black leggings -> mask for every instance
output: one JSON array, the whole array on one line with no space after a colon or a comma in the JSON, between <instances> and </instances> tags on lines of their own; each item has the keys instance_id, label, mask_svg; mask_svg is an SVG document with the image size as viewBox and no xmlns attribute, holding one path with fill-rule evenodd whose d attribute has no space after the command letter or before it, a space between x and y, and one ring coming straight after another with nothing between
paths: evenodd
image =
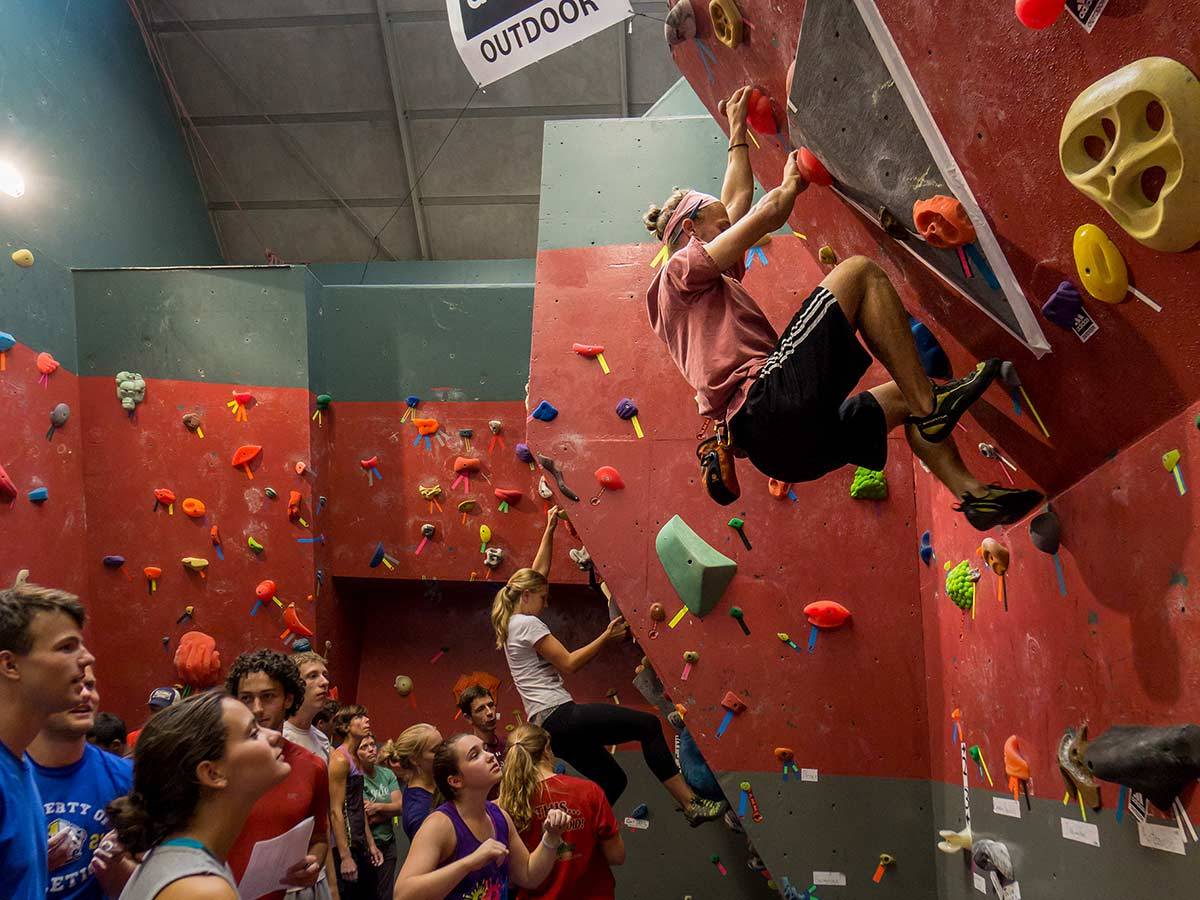
<instances>
[{"instance_id":1,"label":"black leggings","mask_svg":"<svg viewBox=\"0 0 1200 900\"><path fill-rule=\"evenodd\" d=\"M680 773L664 738L659 719L653 715L613 704L579 704L568 702L559 707L544 721L543 726L551 735L553 752L603 789L610 805L614 805L627 786L628 778L606 746L631 741L639 741L648 766L659 781L663 782Z\"/></svg>"}]
</instances>

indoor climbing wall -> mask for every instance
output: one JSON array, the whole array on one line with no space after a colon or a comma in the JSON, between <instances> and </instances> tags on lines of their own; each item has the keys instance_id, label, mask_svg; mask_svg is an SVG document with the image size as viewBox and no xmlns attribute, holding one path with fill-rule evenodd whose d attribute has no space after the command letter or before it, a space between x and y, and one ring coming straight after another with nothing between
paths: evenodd
<instances>
[{"instance_id":1,"label":"indoor climbing wall","mask_svg":"<svg viewBox=\"0 0 1200 900\"><path fill-rule=\"evenodd\" d=\"M850 470L777 499L768 494L766 479L743 466L743 500L725 510L711 503L696 482L695 435L701 424L689 392L648 326L643 301L658 246L645 242L639 215L649 202L661 202L676 184L718 191L726 155L724 140L709 118L690 118L620 122L566 122L547 125L530 394L531 407L544 399L560 409L557 419L529 423L528 443L559 461L580 501L566 506L671 700L687 707L687 721L736 809L742 780L748 780L763 821L744 816L749 835L776 881L805 889L813 878L869 882L883 852L901 861L878 886L882 896L915 897L931 883L928 737L911 463L897 442L887 469L890 497L882 502L850 499ZM662 604L670 621L683 606L654 551L657 533L677 514L710 545L737 563L737 574L714 609L702 619L687 613L674 625L652 618L652 604ZM791 233L776 236L751 263L746 281L778 328L783 326L821 272ZM805 605L816 600L838 600L853 613L847 626L821 634L810 652ZM593 473L602 466L615 467L626 487L603 492ZM608 376L596 360L573 352L574 343L603 345ZM633 400L644 439L615 410L622 399ZM721 731L726 691L747 704ZM790 748L795 767L786 778L775 748ZM750 550L728 521L740 517ZM729 613L737 606L749 635ZM689 667L683 656L691 650L699 656Z\"/></svg>"},{"instance_id":2,"label":"indoor climbing wall","mask_svg":"<svg viewBox=\"0 0 1200 900\"><path fill-rule=\"evenodd\" d=\"M579 395L580 378L605 392L565 422L531 425L531 441L550 441L586 485L598 465L615 465L629 487L577 512L582 532L672 698L688 706L703 747L736 805L741 778L752 782L764 820L750 829L773 873L799 889L846 874L847 896L893 887L899 896L962 897L996 888L962 852L937 853L937 830L959 831L966 823L962 779L966 769L974 836L1004 841L1024 895L1129 895L1182 889L1195 880L1197 848L1184 812L1198 814L1191 789L1140 824L1119 784L1102 781L1098 813L1065 791L1056 756L1064 731L1088 723L1092 741L1115 725L1164 726L1198 720L1189 691L1200 664L1190 610L1192 481L1200 375L1191 353L1200 325L1185 303L1196 256L1142 244L1063 176L1057 150L1065 116L1090 84L1143 57L1168 54L1195 73L1200 57L1176 39L1177 20L1196 4L1110 4L1089 35L1065 14L1045 31L1028 30L1005 7L880 1L876 10L959 171L975 197L1053 352L1038 359L886 233L875 209L858 210L829 189L813 185L798 200L789 237L775 236L746 282L778 325L821 276L816 249L868 254L887 269L909 310L930 325L959 373L988 355L1014 360L1024 389L992 388L955 433L969 464L984 480L1038 485L1049 494L1062 529L1057 557L1034 547L1027 522L990 535L1011 552L1005 613L994 575L976 553L982 538L949 508L954 501L896 442L889 465L890 497L863 523L855 518L875 506L848 499L849 469L797 490L798 503L772 500L750 466L741 465L743 500L724 511L702 498L693 450L698 425L687 388L646 326L642 302L656 248L637 230L638 213L679 183L713 191L725 161L721 135L697 172L691 165L710 146L681 123L657 147L629 124L561 123L547 128L531 400ZM717 102L742 84L758 85L774 104L778 134L758 134L750 159L763 186L777 185L789 145L786 82L801 36L806 4L737 4L745 27L737 47L717 41L706 5L694 3L697 33L672 51L683 73L717 122ZM1152 161L1195 154L1170 115L1190 116L1189 87L1144 81L1117 93L1119 108L1082 97L1071 122L1091 121L1089 146L1064 152L1104 162L1138 205L1154 206L1154 172L1138 174L1136 141L1167 148ZM711 545L738 563L737 576L709 616L651 630L648 604L661 601L670 617L679 605L654 552L654 535L676 512ZM798 756L826 752L839 778L819 778L819 790L846 791L773 829L773 813L801 783L763 794L783 728ZM1163 310L1127 295L1121 304L1102 303L1086 291L1073 254L1073 233L1086 222L1101 225L1128 265L1130 281ZM853 613L850 630L822 634L806 664L841 663L791 683L788 653L748 650L777 631L804 632L802 606L820 598L841 600ZM1083 340L1039 311L1062 281L1072 281L1097 329ZM948 600L944 564L982 568L973 616ZM1009 790L1003 747L1013 734L1031 769L1030 805ZM623 395L636 400L647 438L638 441L610 410ZM569 353L571 341L605 344L611 377ZM718 739L724 690L735 691L749 705ZM930 750L897 767L894 753L908 727ZM1167 185L1183 203L1195 188L1168 159ZM892 669L863 683L863 664L900 667L907 653L911 679ZM877 888L868 883L880 851L897 857ZM637 161L610 187L598 174L621 159ZM775 603L781 621L755 614L758 595ZM683 649L700 651L686 682L681 679ZM838 692L849 683L863 708L848 710ZM740 517L752 551L725 522ZM857 788L872 805L846 813ZM860 145L882 124L864 116ZM750 637L727 616L740 605ZM863 161L830 158L834 174ZM975 449L989 443L1011 466ZM597 211L592 187L613 200ZM596 136L570 140L593 124ZM887 791L913 789L908 801Z\"/></svg>"}]
</instances>

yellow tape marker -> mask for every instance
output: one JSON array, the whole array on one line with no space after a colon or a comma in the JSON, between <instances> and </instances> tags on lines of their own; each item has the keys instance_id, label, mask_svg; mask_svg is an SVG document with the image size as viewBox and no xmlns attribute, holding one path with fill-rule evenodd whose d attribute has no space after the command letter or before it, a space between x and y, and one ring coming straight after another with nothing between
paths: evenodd
<instances>
[{"instance_id":1,"label":"yellow tape marker","mask_svg":"<svg viewBox=\"0 0 1200 900\"><path fill-rule=\"evenodd\" d=\"M682 619L688 611L686 606L679 610L669 622L669 627L674 629Z\"/></svg>"},{"instance_id":2,"label":"yellow tape marker","mask_svg":"<svg viewBox=\"0 0 1200 900\"><path fill-rule=\"evenodd\" d=\"M610 374L610 370L604 356L603 352L599 352L596 357L604 374L606 375Z\"/></svg>"}]
</instances>

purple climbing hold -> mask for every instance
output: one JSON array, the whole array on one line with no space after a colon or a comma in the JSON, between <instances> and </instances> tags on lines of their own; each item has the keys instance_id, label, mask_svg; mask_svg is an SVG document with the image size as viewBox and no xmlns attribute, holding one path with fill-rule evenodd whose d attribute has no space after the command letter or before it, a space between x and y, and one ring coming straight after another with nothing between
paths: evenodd
<instances>
[{"instance_id":1,"label":"purple climbing hold","mask_svg":"<svg viewBox=\"0 0 1200 900\"><path fill-rule=\"evenodd\" d=\"M556 418L558 414L558 410L547 401L543 400L537 406L531 413L531 417L542 421L549 422Z\"/></svg>"},{"instance_id":2,"label":"purple climbing hold","mask_svg":"<svg viewBox=\"0 0 1200 900\"><path fill-rule=\"evenodd\" d=\"M105 555L102 560L104 567L114 568L118 568L124 565L125 561L124 557L120 555Z\"/></svg>"},{"instance_id":3,"label":"purple climbing hold","mask_svg":"<svg viewBox=\"0 0 1200 900\"><path fill-rule=\"evenodd\" d=\"M1042 307L1042 313L1050 322L1070 330L1074 324L1076 317L1082 309L1082 300L1078 291L1070 281L1062 281Z\"/></svg>"},{"instance_id":4,"label":"purple climbing hold","mask_svg":"<svg viewBox=\"0 0 1200 900\"><path fill-rule=\"evenodd\" d=\"M624 398L618 402L616 409L616 413L618 417L624 420L629 420L638 414L638 408L632 399L628 398Z\"/></svg>"},{"instance_id":5,"label":"purple climbing hold","mask_svg":"<svg viewBox=\"0 0 1200 900\"><path fill-rule=\"evenodd\" d=\"M525 463L533 463L535 458L529 446L525 443L517 443L515 447L515 454L518 459Z\"/></svg>"}]
</instances>

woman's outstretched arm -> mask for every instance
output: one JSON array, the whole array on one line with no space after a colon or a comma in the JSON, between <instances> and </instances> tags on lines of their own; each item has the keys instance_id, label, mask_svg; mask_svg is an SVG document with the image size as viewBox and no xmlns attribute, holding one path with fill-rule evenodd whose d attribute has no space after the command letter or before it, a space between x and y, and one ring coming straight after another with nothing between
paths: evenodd
<instances>
[{"instance_id":1,"label":"woman's outstretched arm","mask_svg":"<svg viewBox=\"0 0 1200 900\"><path fill-rule=\"evenodd\" d=\"M729 143L728 162L720 198L727 211L731 223L737 223L749 210L753 196L754 181L750 163L746 119L749 87L741 87L723 103L724 113L729 123Z\"/></svg>"},{"instance_id":2,"label":"woman's outstretched arm","mask_svg":"<svg viewBox=\"0 0 1200 900\"><path fill-rule=\"evenodd\" d=\"M560 511L558 505L551 507L547 514L547 520L546 527L533 562L531 568L537 571L549 580L553 549L553 535L558 523Z\"/></svg>"}]
</instances>

